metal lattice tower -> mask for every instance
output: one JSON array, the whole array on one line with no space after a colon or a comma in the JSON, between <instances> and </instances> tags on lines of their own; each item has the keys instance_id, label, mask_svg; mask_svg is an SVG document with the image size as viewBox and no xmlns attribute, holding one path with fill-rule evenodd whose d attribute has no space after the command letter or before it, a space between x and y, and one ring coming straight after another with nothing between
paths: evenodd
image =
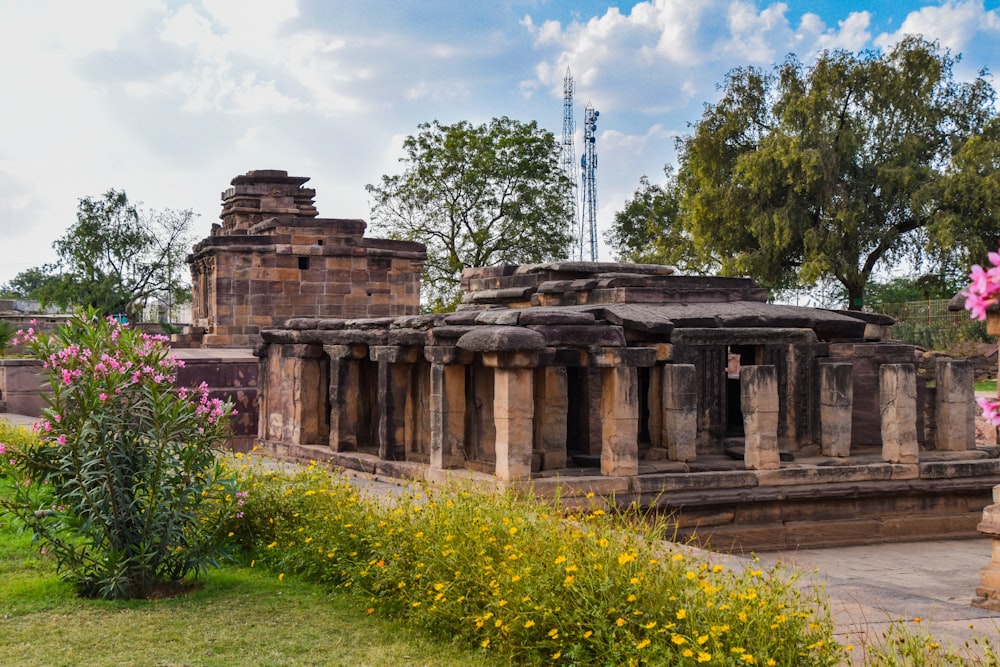
<instances>
[{"instance_id":1,"label":"metal lattice tower","mask_svg":"<svg viewBox=\"0 0 1000 667\"><path fill-rule=\"evenodd\" d=\"M585 108L584 129L584 151L581 157L582 179L582 194L583 202L581 214L580 237L581 261L598 261L598 250L596 216L597 205L596 182L595 174L597 166L596 134L597 126L596 122L599 114L589 102Z\"/></svg>"},{"instance_id":2,"label":"metal lattice tower","mask_svg":"<svg viewBox=\"0 0 1000 667\"><path fill-rule=\"evenodd\" d=\"M575 221L577 217L577 192L578 166L575 156L575 122L573 105L574 83L570 68L567 67L563 88L564 95L563 112L563 128L561 148L561 165L566 175L574 186L569 195L570 219ZM580 254L582 257L582 236L580 236Z\"/></svg>"}]
</instances>

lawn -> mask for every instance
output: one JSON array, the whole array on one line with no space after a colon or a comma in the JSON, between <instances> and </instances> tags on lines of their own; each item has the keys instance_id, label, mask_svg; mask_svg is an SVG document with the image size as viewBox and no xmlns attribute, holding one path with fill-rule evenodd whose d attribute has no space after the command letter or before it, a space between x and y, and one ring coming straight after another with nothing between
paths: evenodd
<instances>
[{"instance_id":1,"label":"lawn","mask_svg":"<svg viewBox=\"0 0 1000 667\"><path fill-rule=\"evenodd\" d=\"M169 666L296 665L360 666L407 665L459 666L492 664L481 655L432 641L385 618L369 615L357 599L290 576L279 579L263 569L232 565L208 573L198 590L175 598L114 603L76 598L73 588L57 579L53 564L35 552L27 535L17 533L10 525L0 525L0 625L0 663L25 666L87 665L93 667L133 664Z\"/></svg>"}]
</instances>

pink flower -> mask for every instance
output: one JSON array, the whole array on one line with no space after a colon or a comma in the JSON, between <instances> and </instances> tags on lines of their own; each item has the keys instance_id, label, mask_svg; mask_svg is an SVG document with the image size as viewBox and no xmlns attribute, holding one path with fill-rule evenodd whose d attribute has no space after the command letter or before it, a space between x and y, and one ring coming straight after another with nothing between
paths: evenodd
<instances>
[{"instance_id":1,"label":"pink flower","mask_svg":"<svg viewBox=\"0 0 1000 667\"><path fill-rule=\"evenodd\" d=\"M101 402L102 400L102 402L107 400L108 396L105 392L101 392L98 397Z\"/></svg>"},{"instance_id":2,"label":"pink flower","mask_svg":"<svg viewBox=\"0 0 1000 667\"><path fill-rule=\"evenodd\" d=\"M6 446L4 443L0 442L0 454L3 454L7 452Z\"/></svg>"},{"instance_id":3,"label":"pink flower","mask_svg":"<svg viewBox=\"0 0 1000 667\"><path fill-rule=\"evenodd\" d=\"M65 445L67 441L64 435L59 435L56 440L58 444L63 445Z\"/></svg>"}]
</instances>

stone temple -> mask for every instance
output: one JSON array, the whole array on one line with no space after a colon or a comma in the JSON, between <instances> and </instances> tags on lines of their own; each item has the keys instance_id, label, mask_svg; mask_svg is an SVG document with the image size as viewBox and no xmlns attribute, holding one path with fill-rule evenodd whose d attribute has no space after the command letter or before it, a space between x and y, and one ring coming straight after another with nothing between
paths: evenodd
<instances>
[{"instance_id":1,"label":"stone temple","mask_svg":"<svg viewBox=\"0 0 1000 667\"><path fill-rule=\"evenodd\" d=\"M619 504L636 503L675 515L680 536L693 536L720 548L760 549L976 535L976 525L1000 477L1000 448L975 445L972 367L968 361L942 358L930 369L918 369L914 347L892 340L892 319L882 315L777 305L750 279L676 275L665 266L572 262L468 269L463 275L464 299L456 313L419 315L420 244L365 239L363 222L319 219L304 180L274 170L238 176L223 197L223 224L191 254L198 334L205 345L254 343L259 361L257 443L270 453L295 460L324 460L354 472L388 478L438 481L453 477L571 499L592 492Z\"/></svg>"}]
</instances>

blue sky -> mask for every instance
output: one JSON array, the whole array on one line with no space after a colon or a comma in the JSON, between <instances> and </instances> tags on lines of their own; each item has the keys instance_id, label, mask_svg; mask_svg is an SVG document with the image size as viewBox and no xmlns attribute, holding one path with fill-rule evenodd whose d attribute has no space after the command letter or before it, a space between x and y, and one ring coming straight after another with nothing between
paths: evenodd
<instances>
[{"instance_id":1,"label":"blue sky","mask_svg":"<svg viewBox=\"0 0 1000 667\"><path fill-rule=\"evenodd\" d=\"M674 141L715 97L726 70L741 65L770 66L792 51L807 63L823 48L878 49L891 47L904 33L920 33L964 55L955 73L963 80L984 67L1000 72L1000 11L997 0L869 1L655 0L619 3L554 0L495 1L317 0L0 0L0 247L0 283L22 270L55 259L50 245L74 220L77 199L117 187L151 208L192 209L199 215L195 232L202 238L219 215L219 195L233 176L254 169L282 169L313 180L320 216L369 218L369 203L363 186L398 170L402 139L428 120L484 122L500 114L536 122L558 135L562 129L562 78L568 65L576 78L577 126L589 100L601 111L598 139L598 222L602 233L645 175L657 180L664 164L674 161Z\"/></svg>"}]
</instances>

